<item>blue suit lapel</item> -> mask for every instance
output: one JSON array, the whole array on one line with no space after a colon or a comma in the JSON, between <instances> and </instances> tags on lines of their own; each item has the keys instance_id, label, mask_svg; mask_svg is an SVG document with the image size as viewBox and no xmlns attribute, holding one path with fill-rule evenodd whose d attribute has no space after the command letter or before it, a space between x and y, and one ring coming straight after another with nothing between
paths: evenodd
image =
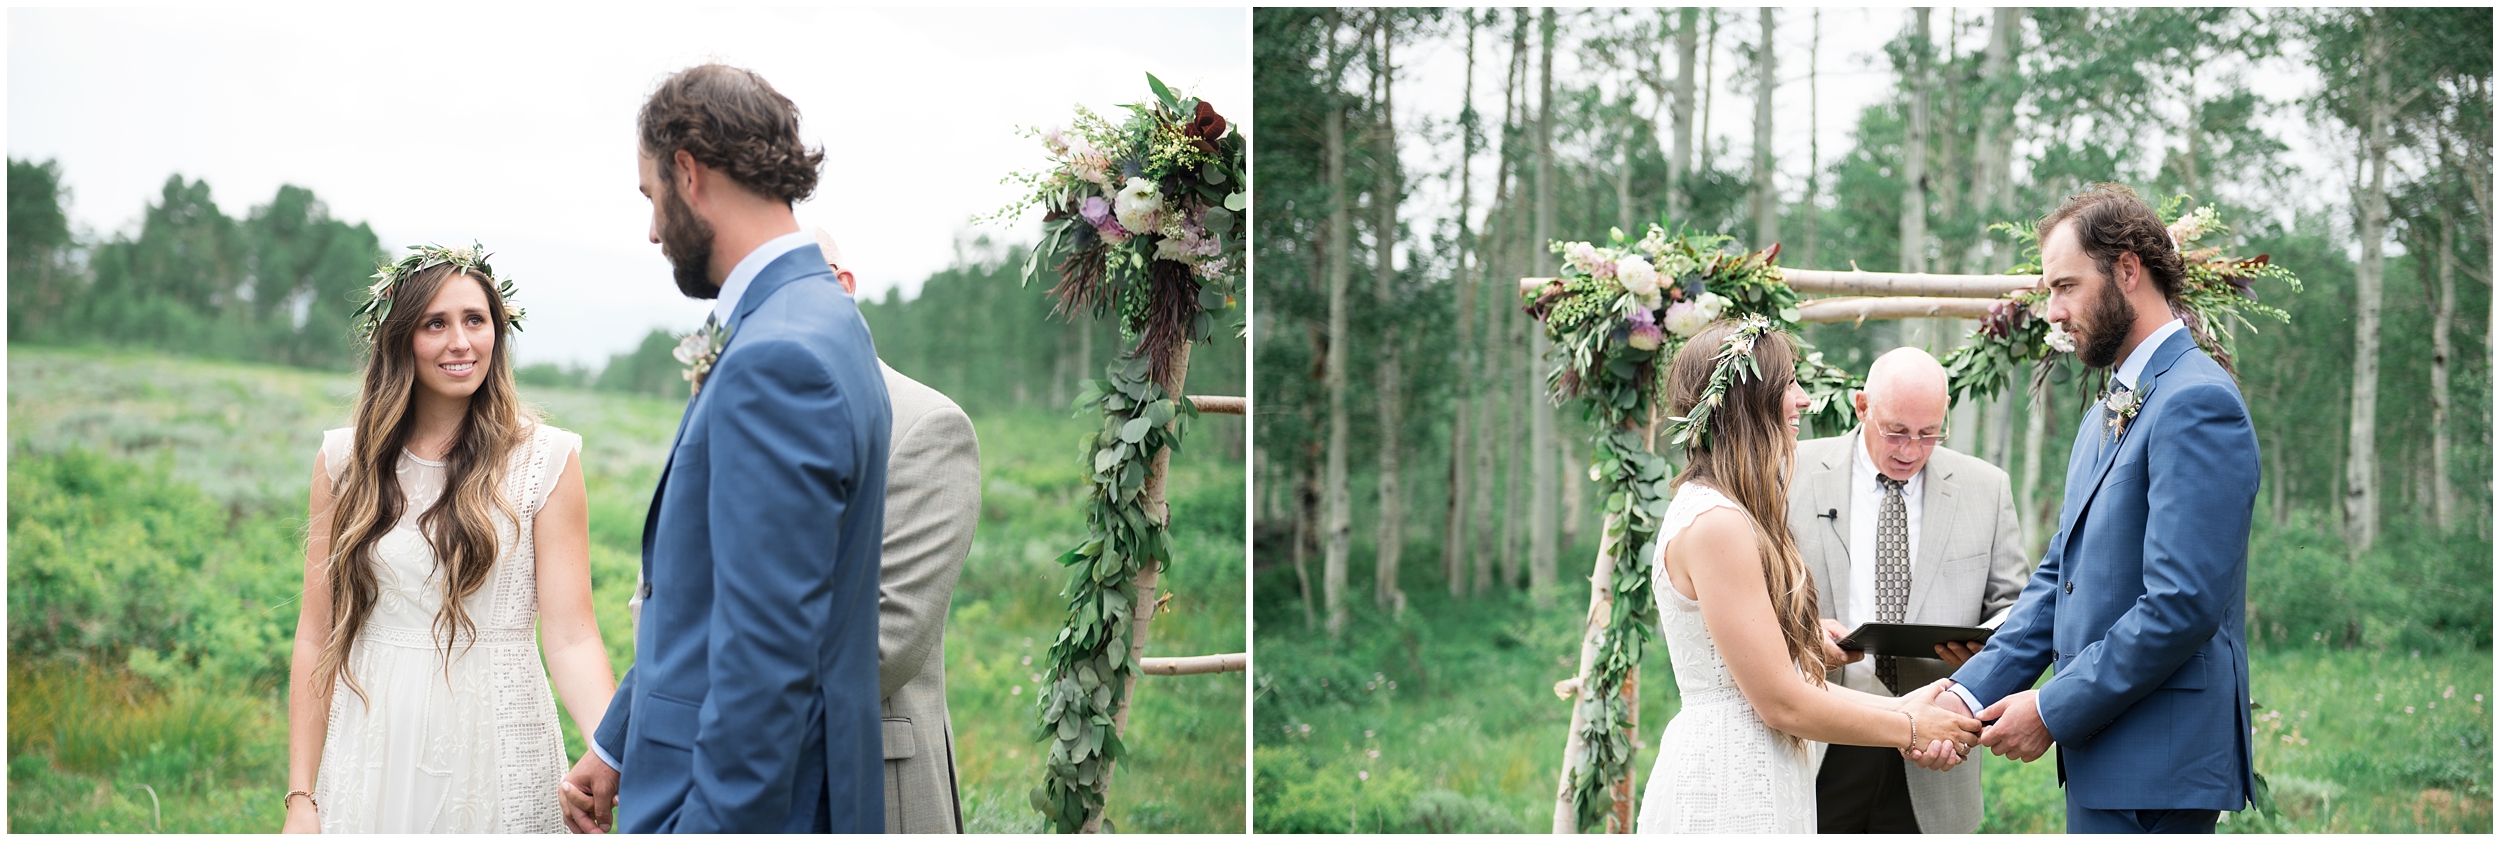
<instances>
[{"instance_id":1,"label":"blue suit lapel","mask_svg":"<svg viewBox=\"0 0 2500 841\"><path fill-rule=\"evenodd\" d=\"M2073 540L2072 526L2082 515L2105 482L2117 454L2127 441L2124 434L2108 441L2106 401L2097 401L2085 429L2079 430L2078 447L2088 434L2098 445L2094 460L2088 473L2088 484L2083 485L2080 502L2076 502L2076 485L2070 478L2068 514L2061 519L2067 541ZM2140 374L2135 393L2139 406L2147 405L2158 386L2159 377L2170 369L2195 343L2186 330L2181 330L2173 334L2157 348ZM2127 433L2137 433L2144 416L2140 411L2137 418L2130 420L2126 428Z\"/></svg>"},{"instance_id":2,"label":"blue suit lapel","mask_svg":"<svg viewBox=\"0 0 2500 841\"><path fill-rule=\"evenodd\" d=\"M726 356L739 334L738 326L775 292L789 283L814 273L830 274L818 245L808 244L787 252L770 263L750 282L723 328L727 334L717 358ZM642 536L644 580L649 581L650 549L654 544L662 496L673 466L674 455L694 417L695 410L701 399L699 390L689 401L672 442L646 511L646 521Z\"/></svg>"}]
</instances>

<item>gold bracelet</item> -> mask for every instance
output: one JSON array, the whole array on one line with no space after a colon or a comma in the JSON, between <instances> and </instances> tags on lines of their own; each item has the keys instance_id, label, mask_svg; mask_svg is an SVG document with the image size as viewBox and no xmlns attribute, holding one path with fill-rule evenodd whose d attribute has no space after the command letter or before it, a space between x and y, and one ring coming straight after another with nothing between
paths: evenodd
<instances>
[{"instance_id":1,"label":"gold bracelet","mask_svg":"<svg viewBox=\"0 0 2500 841\"><path fill-rule=\"evenodd\" d=\"M1914 711L1902 710L1909 720L1910 728L1910 739L1909 746L1904 751L1914 752L1919 749L1919 741L1917 735L1917 719Z\"/></svg>"},{"instance_id":2,"label":"gold bracelet","mask_svg":"<svg viewBox=\"0 0 2500 841\"><path fill-rule=\"evenodd\" d=\"M303 790L291 790L286 795L286 804L291 805L292 797L299 796L304 796L317 811L319 807L318 802L312 792Z\"/></svg>"}]
</instances>

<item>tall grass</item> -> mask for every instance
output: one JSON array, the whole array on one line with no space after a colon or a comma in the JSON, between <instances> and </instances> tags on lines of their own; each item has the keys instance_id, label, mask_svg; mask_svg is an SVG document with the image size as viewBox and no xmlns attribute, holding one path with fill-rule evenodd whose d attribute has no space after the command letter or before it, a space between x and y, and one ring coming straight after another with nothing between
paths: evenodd
<instances>
[{"instance_id":1,"label":"tall grass","mask_svg":"<svg viewBox=\"0 0 2500 841\"><path fill-rule=\"evenodd\" d=\"M344 375L136 354L10 347L9 828L37 832L274 832L282 821L285 774L284 676L301 580L303 496L320 430L343 425L354 382ZM975 417L984 460L984 514L948 620L949 696L969 828L1032 831L1041 825L1023 794L1041 776L1029 735L1031 690L1020 662L1027 640L1055 635L1061 611L1059 568L1048 561L1082 534L1076 445L1087 424L1054 412ZM1242 827L1243 679L1237 674L1145 679L1131 717L1132 756L1120 766L1110 798L1112 822L1122 830L1237 831ZM583 434L595 613L614 666L622 673L634 653L624 605L634 583L647 500L682 410L683 401L534 387L523 394L556 424ZM1175 600L1151 633L1154 654L1244 651L1241 455L1209 444L1226 436L1204 435L1177 457L1171 487L1178 559L1166 580ZM586 749L569 718L562 720L571 757Z\"/></svg>"}]
</instances>

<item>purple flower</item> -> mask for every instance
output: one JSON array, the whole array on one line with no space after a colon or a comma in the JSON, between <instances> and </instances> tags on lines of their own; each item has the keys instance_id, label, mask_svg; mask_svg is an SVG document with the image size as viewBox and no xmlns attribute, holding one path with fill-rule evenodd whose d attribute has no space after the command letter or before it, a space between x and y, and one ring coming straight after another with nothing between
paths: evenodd
<instances>
[{"instance_id":1,"label":"purple flower","mask_svg":"<svg viewBox=\"0 0 2500 841\"><path fill-rule=\"evenodd\" d=\"M1080 215L1093 225L1099 227L1112 216L1112 210L1110 202L1099 196L1090 196L1085 199L1080 210Z\"/></svg>"},{"instance_id":2,"label":"purple flower","mask_svg":"<svg viewBox=\"0 0 2500 841\"><path fill-rule=\"evenodd\" d=\"M1643 325L1652 325L1656 324L1654 313L1646 307L1636 307L1627 321L1637 327Z\"/></svg>"},{"instance_id":3,"label":"purple flower","mask_svg":"<svg viewBox=\"0 0 2500 841\"><path fill-rule=\"evenodd\" d=\"M1626 342L1633 348L1644 351L1657 350L1665 341L1666 335L1655 323L1639 323L1632 331Z\"/></svg>"}]
</instances>

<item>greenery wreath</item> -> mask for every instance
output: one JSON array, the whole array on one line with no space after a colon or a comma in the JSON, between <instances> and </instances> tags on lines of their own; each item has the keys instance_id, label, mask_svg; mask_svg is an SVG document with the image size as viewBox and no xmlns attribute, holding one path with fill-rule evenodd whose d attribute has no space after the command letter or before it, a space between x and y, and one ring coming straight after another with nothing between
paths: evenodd
<instances>
[{"instance_id":1,"label":"greenery wreath","mask_svg":"<svg viewBox=\"0 0 2500 841\"><path fill-rule=\"evenodd\" d=\"M520 331L527 310L514 304L516 288L510 278L497 278L487 261L492 255L474 241L471 247L454 249L432 244L408 246L410 254L395 262L381 264L373 276L376 280L368 289L368 298L351 315L351 323L359 336L370 341L382 322L387 319L392 307L391 293L398 283L424 270L449 263L466 273L478 275L495 285L505 304L508 325L516 332Z\"/></svg>"}]
</instances>

